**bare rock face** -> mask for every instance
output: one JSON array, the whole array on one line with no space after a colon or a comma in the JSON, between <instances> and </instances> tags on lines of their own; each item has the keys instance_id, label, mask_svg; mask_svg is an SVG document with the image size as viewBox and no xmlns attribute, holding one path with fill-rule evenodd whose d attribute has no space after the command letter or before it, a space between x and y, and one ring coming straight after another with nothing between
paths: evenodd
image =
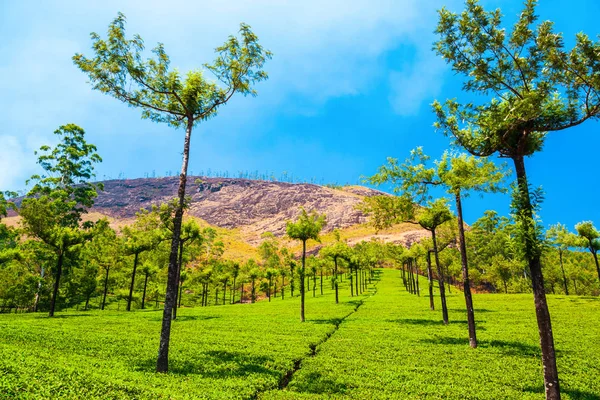
<instances>
[{"instance_id":1,"label":"bare rock face","mask_svg":"<svg viewBox=\"0 0 600 400\"><path fill-rule=\"evenodd\" d=\"M238 228L252 236L268 231L280 236L285 234L285 221L295 219L302 205L307 211L314 210L327 215L327 224L325 231L346 227L366 222L365 214L355 208L363 198L382 193L365 187L355 187L340 189L334 189L312 184L294 184L279 182L229 178L188 177L186 193L191 199L189 214L201 218L211 224L229 229ZM154 204L160 204L177 197L178 177L104 181L104 191L99 193L93 210L117 218L131 218L142 208L149 208Z\"/></svg>"}]
</instances>

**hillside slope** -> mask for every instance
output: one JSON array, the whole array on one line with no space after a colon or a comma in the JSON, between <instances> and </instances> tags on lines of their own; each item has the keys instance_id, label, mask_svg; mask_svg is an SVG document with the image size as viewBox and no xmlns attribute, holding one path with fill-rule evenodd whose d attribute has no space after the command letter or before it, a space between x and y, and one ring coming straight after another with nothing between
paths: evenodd
<instances>
[{"instance_id":1,"label":"hillside slope","mask_svg":"<svg viewBox=\"0 0 600 400\"><path fill-rule=\"evenodd\" d=\"M408 244L425 236L426 232L411 225L402 225L378 233L367 224L367 217L355 207L366 197L383 193L363 186L350 186L337 189L311 184L294 184L282 182L227 178L210 178L193 176L188 178L186 193L191 199L190 208L187 215L219 229L219 233L232 245L241 249L235 254L235 258L241 257L260 242L262 233L269 231L280 237L284 237L286 221L293 220L298 214L301 206L327 215L327 224L324 230L324 244L333 240L333 235L327 233L339 228L344 238L351 244L376 237L387 242ZM88 217L92 219L107 216L115 228L131 223L138 210L166 202L176 197L179 177L166 177L103 181L104 191L100 192ZM7 218L6 222L16 224L18 217Z\"/></svg>"}]
</instances>

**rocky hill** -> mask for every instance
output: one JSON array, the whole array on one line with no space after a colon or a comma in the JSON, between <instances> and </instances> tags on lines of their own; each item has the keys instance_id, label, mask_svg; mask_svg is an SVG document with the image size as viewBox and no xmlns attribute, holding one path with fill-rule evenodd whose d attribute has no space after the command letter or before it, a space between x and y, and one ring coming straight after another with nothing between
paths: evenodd
<instances>
[{"instance_id":1,"label":"rocky hill","mask_svg":"<svg viewBox=\"0 0 600 400\"><path fill-rule=\"evenodd\" d=\"M383 193L363 186L352 186L333 188L312 184L294 184L282 182L253 180L232 178L210 178L193 176L188 178L186 193L191 199L190 209L187 214L228 231L235 230L235 240L244 242L253 246L260 242L261 234L268 231L278 236L284 236L286 221L295 219L299 212L300 207L326 214L327 218L326 234L337 228L344 232L344 237L351 244L376 237L386 242L401 243L407 245L423 237L425 232L412 226L397 227L383 232L375 232L373 228L367 226L367 217L355 207L366 197ZM140 209L167 202L177 196L178 177L166 177L103 181L104 189L98 196L88 218L95 219L103 215L108 216L115 225L129 224Z\"/></svg>"},{"instance_id":2,"label":"rocky hill","mask_svg":"<svg viewBox=\"0 0 600 400\"><path fill-rule=\"evenodd\" d=\"M366 217L356 207L364 197L382 193L375 190L363 187L348 187L339 190L312 184L294 184L281 182L228 178L189 177L186 193L191 199L189 214L202 219L212 225L230 229L239 228L248 233L259 234L268 230L278 236L285 234L285 222L296 217L301 206L327 215L328 223L325 230L341 229L366 222ZM94 211L119 219L134 217L141 208L148 208L153 204L158 204L168 201L176 196L178 184L178 177L104 181L104 191L100 192L94 207Z\"/></svg>"}]
</instances>

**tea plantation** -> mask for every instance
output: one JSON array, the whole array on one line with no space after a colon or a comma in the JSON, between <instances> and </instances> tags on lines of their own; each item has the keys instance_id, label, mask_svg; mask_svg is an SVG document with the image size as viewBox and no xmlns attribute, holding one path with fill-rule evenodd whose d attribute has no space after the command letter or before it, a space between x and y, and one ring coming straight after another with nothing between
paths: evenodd
<instances>
[{"instance_id":1,"label":"tea plantation","mask_svg":"<svg viewBox=\"0 0 600 400\"><path fill-rule=\"evenodd\" d=\"M443 326L440 311L430 311L427 297L411 295L404 290L397 270L383 270L365 295L350 297L346 284L341 286L340 304L335 304L332 290L314 298L307 293L307 321L301 324L298 317L299 301L297 297L241 305L186 308L181 309L173 329L170 374L164 375L154 373L162 311L102 311L60 313L53 320L42 314L0 315L0 398L35 399L45 398L134 399L544 399L539 345L531 295L475 294L476 317L480 346L472 350L468 345L463 297L456 288L448 298L451 324ZM549 296L564 399L600 399L600 299L573 296ZM421 288L427 282L421 278Z\"/></svg>"}]
</instances>

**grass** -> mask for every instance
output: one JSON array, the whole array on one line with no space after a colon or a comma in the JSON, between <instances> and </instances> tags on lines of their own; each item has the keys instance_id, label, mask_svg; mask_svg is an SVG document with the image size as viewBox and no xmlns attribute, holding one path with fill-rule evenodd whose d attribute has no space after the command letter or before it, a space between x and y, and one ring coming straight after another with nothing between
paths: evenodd
<instances>
[{"instance_id":1,"label":"grass","mask_svg":"<svg viewBox=\"0 0 600 400\"><path fill-rule=\"evenodd\" d=\"M456 290L448 297L450 324L445 327L441 321L441 310L430 311L428 297L411 295L404 290L398 272L386 269L376 295L368 299L358 312L350 316L314 357L306 360L285 391L273 391L265 395L265 399L476 399L544 399L541 358L532 295L511 295L481 294L474 297L479 343L478 349L471 349L468 344L464 298ZM562 296L550 296L549 300L558 355L558 363L564 399L600 399L600 299ZM426 279L421 279L421 288L426 288ZM436 307L440 306L436 297Z\"/></svg>"},{"instance_id":2,"label":"grass","mask_svg":"<svg viewBox=\"0 0 600 400\"><path fill-rule=\"evenodd\" d=\"M340 305L334 305L331 289L318 298L307 297L307 323L301 324L298 317L298 298L231 306L182 309L174 326L171 351L171 374L159 376L153 372L160 326L161 311L63 313L54 319L32 314L0 315L0 398L175 399L537 399L544 399L539 345L531 295L478 294L474 297L480 347L474 350L468 347L463 298L455 290L449 298L450 325L441 324L441 311L428 311L428 298L408 294L402 287L398 271L384 270L381 279L368 295L350 298L345 281ZM572 296L549 296L564 399L600 399L600 299Z\"/></svg>"},{"instance_id":3,"label":"grass","mask_svg":"<svg viewBox=\"0 0 600 400\"><path fill-rule=\"evenodd\" d=\"M312 293L307 293L306 324L299 323L299 298L274 299L253 304L186 309L181 309L173 327L170 372L167 376L154 373L162 311L137 311L128 313L120 311L65 312L52 319L40 314L0 315L0 398L36 399L41 398L136 399L250 399L258 392L278 386L281 379L293 367L295 362L309 355L314 347L333 331L337 322L353 310L358 297L351 298L346 286L340 303L335 305L332 291L312 299Z\"/></svg>"}]
</instances>

